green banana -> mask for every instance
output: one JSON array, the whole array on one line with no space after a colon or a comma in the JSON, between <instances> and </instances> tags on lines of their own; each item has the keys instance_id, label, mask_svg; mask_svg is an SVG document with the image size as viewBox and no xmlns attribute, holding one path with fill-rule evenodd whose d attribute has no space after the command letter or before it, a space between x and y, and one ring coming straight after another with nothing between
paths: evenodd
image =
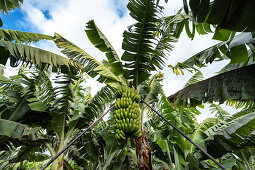
<instances>
[{"instance_id":1,"label":"green banana","mask_svg":"<svg viewBox=\"0 0 255 170\"><path fill-rule=\"evenodd\" d=\"M126 139L122 134L118 134L120 137L121 138L124 140L126 140Z\"/></svg>"},{"instance_id":2,"label":"green banana","mask_svg":"<svg viewBox=\"0 0 255 170\"><path fill-rule=\"evenodd\" d=\"M128 132L128 127L127 123L123 124L125 125L125 132Z\"/></svg>"},{"instance_id":3,"label":"green banana","mask_svg":"<svg viewBox=\"0 0 255 170\"><path fill-rule=\"evenodd\" d=\"M137 138L141 135L140 124L140 113L139 106L138 102L140 102L140 96L138 95L138 91L132 88L124 86L122 86L117 90L116 91L116 97L117 97L115 105L115 109L116 109L114 117L115 121L115 125L116 133L115 137L119 140L126 140L127 137L133 137Z\"/></svg>"},{"instance_id":4,"label":"green banana","mask_svg":"<svg viewBox=\"0 0 255 170\"><path fill-rule=\"evenodd\" d=\"M142 136L141 135L141 131L139 130L137 131L133 134L133 136L138 137Z\"/></svg>"}]
</instances>

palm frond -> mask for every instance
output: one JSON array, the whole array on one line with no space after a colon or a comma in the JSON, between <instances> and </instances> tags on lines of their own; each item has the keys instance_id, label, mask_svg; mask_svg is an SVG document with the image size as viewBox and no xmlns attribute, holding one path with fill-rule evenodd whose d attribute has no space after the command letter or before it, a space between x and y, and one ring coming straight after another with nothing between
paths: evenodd
<instances>
[{"instance_id":1,"label":"palm frond","mask_svg":"<svg viewBox=\"0 0 255 170\"><path fill-rule=\"evenodd\" d=\"M113 47L108 40L96 25L93 19L87 23L86 30L85 30L88 37L92 44L101 51L104 52L107 58L113 73L118 76L123 74L123 67L118 55L117 54Z\"/></svg>"},{"instance_id":2,"label":"palm frond","mask_svg":"<svg viewBox=\"0 0 255 170\"><path fill-rule=\"evenodd\" d=\"M119 78L108 68L103 65L87 53L80 48L74 44L67 40L59 34L55 33L55 37L54 41L59 48L62 49L61 52L66 55L71 59L76 61L82 65L84 70L89 76L94 77L98 75L100 75L100 77L98 79L99 82L104 82L109 84L112 85L115 83L116 83L120 82Z\"/></svg>"},{"instance_id":3,"label":"palm frond","mask_svg":"<svg viewBox=\"0 0 255 170\"><path fill-rule=\"evenodd\" d=\"M151 55L156 53L153 47L153 42L155 39L153 32L158 30L157 29L156 25L158 9L155 4L153 0L130 0L127 6L130 12L131 17L132 17L138 22L131 26L127 32L126 30L123 34L124 39L123 40L122 47L125 51L122 56L122 60L127 62L124 67L127 69L124 74L124 77L133 81L134 86L136 87L143 82L150 76L150 72L156 70L156 65L162 65L158 62L162 61L156 57L158 56L154 56L154 61L151 61Z\"/></svg>"},{"instance_id":4,"label":"palm frond","mask_svg":"<svg viewBox=\"0 0 255 170\"><path fill-rule=\"evenodd\" d=\"M37 42L41 40L53 40L53 37L47 35L34 33L28 32L19 31L6 29L0 29L0 39L2 39L6 41L11 41L19 43L20 42L24 43Z\"/></svg>"}]
</instances>

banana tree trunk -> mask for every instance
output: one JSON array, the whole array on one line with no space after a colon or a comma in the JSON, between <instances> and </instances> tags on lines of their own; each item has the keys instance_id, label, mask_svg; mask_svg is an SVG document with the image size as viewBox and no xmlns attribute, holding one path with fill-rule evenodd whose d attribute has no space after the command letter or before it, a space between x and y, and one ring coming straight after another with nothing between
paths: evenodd
<instances>
[{"instance_id":1,"label":"banana tree trunk","mask_svg":"<svg viewBox=\"0 0 255 170\"><path fill-rule=\"evenodd\" d=\"M63 154L57 158L52 164L51 169L54 170L63 170L63 158L64 158ZM45 142L44 143L44 144L48 149L52 157L53 157L57 154L56 153L53 148L49 143ZM60 144L60 148L62 148L61 146Z\"/></svg>"},{"instance_id":2,"label":"banana tree trunk","mask_svg":"<svg viewBox=\"0 0 255 170\"><path fill-rule=\"evenodd\" d=\"M52 168L50 169L55 170L63 170L63 156L61 156L55 160L52 164Z\"/></svg>"},{"instance_id":3,"label":"banana tree trunk","mask_svg":"<svg viewBox=\"0 0 255 170\"><path fill-rule=\"evenodd\" d=\"M148 140L146 133L146 129L143 130L142 136L135 141L136 143L136 152L138 163L139 170L153 170L152 161L151 153L151 149L149 145Z\"/></svg>"},{"instance_id":4,"label":"banana tree trunk","mask_svg":"<svg viewBox=\"0 0 255 170\"><path fill-rule=\"evenodd\" d=\"M62 154L52 163L52 168L50 169L55 170L63 170L64 166L64 153ZM64 137L64 128L61 136L61 139L59 145L57 153L58 153L65 148L66 144L66 141Z\"/></svg>"}]
</instances>

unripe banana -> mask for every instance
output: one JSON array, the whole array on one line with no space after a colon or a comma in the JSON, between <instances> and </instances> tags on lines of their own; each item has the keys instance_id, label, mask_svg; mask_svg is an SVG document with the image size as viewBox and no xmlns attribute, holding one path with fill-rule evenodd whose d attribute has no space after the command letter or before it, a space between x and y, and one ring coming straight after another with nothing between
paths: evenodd
<instances>
[{"instance_id":1,"label":"unripe banana","mask_svg":"<svg viewBox=\"0 0 255 170\"><path fill-rule=\"evenodd\" d=\"M126 109L124 112L125 114L125 118L127 118L128 117Z\"/></svg>"},{"instance_id":2,"label":"unripe banana","mask_svg":"<svg viewBox=\"0 0 255 170\"><path fill-rule=\"evenodd\" d=\"M121 126L121 130L123 130L124 132L125 128L124 123L122 123Z\"/></svg>"},{"instance_id":3,"label":"unripe banana","mask_svg":"<svg viewBox=\"0 0 255 170\"><path fill-rule=\"evenodd\" d=\"M126 123L129 124L130 122L129 118L126 118Z\"/></svg>"},{"instance_id":4,"label":"unripe banana","mask_svg":"<svg viewBox=\"0 0 255 170\"><path fill-rule=\"evenodd\" d=\"M121 133L124 137L125 135L124 133L123 130L120 130L120 135Z\"/></svg>"},{"instance_id":5,"label":"unripe banana","mask_svg":"<svg viewBox=\"0 0 255 170\"><path fill-rule=\"evenodd\" d=\"M128 132L128 127L127 123L124 124L125 130L125 132Z\"/></svg>"},{"instance_id":6,"label":"unripe banana","mask_svg":"<svg viewBox=\"0 0 255 170\"><path fill-rule=\"evenodd\" d=\"M126 139L122 134L118 134L120 137L121 138L124 140L126 140Z\"/></svg>"},{"instance_id":7,"label":"unripe banana","mask_svg":"<svg viewBox=\"0 0 255 170\"><path fill-rule=\"evenodd\" d=\"M116 111L114 116L115 122L116 136L115 134L116 139L121 140L126 140L127 137L135 137L135 138L139 137L140 134L141 136L140 123L140 114L139 105L140 104L136 103L140 101L140 96L139 96L137 91L132 88L127 87L125 86L121 86L116 92L117 99L116 100L115 107Z\"/></svg>"},{"instance_id":8,"label":"unripe banana","mask_svg":"<svg viewBox=\"0 0 255 170\"><path fill-rule=\"evenodd\" d=\"M120 140L120 138L118 134L116 132L115 137L117 140Z\"/></svg>"}]
</instances>

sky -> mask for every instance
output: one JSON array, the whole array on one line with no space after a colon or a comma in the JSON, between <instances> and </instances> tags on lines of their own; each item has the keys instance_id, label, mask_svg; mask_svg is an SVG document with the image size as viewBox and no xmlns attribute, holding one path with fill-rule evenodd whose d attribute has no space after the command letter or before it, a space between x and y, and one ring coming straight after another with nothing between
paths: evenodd
<instances>
[{"instance_id":1,"label":"sky","mask_svg":"<svg viewBox=\"0 0 255 170\"><path fill-rule=\"evenodd\" d=\"M108 39L115 49L120 57L124 51L121 49L122 41L122 33L127 27L135 22L129 15L129 11L125 8L129 0L53 0L24 0L24 2L20 9L15 9L10 12L10 18L6 15L1 15L4 25L2 28L40 33L41 33L53 36L55 31L83 49L88 53L101 62L105 58L104 54L95 48L89 41L84 30L87 22L93 19L96 24ZM163 88L167 96L172 94L183 88L188 79L193 75L186 71L184 76L175 76L172 72L171 68L166 67L170 64L174 65L178 62L184 61L196 53L217 43L218 41L212 39L213 34L203 35L196 35L192 41L187 37L186 33L183 33L178 42L174 44L175 47L171 54L166 62L166 65L163 71L164 75ZM164 16L175 15L182 6L182 0L172 0L167 3L162 0L160 4L164 6ZM224 61L213 64L206 68L202 69L205 78L208 78L212 76L224 66L228 62ZM40 41L36 46L56 53L61 54L56 46L52 42L44 41ZM89 79L87 85L92 87L92 94L94 94L104 85L97 83L94 79ZM214 117L209 112L207 104L205 109L203 110L201 115L197 116L198 121L200 122L208 117ZM12 75L14 72L9 68L5 71L7 75ZM235 109L227 107L223 107L231 113L235 113Z\"/></svg>"}]
</instances>

